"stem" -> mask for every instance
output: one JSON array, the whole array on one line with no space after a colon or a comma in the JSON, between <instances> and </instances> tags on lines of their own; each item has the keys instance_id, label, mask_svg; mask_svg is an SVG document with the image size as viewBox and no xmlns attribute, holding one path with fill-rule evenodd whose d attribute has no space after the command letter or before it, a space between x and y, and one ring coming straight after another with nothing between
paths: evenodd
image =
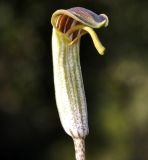
<instances>
[{"instance_id":1,"label":"stem","mask_svg":"<svg viewBox=\"0 0 148 160\"><path fill-rule=\"evenodd\" d=\"M75 154L76 160L85 160L85 140L82 138L73 138L75 150Z\"/></svg>"}]
</instances>

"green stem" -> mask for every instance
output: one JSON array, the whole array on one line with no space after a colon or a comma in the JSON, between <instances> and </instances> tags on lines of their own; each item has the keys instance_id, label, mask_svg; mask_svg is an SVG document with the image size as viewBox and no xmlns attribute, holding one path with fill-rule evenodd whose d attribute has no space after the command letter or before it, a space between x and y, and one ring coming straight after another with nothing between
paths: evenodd
<instances>
[{"instance_id":1,"label":"green stem","mask_svg":"<svg viewBox=\"0 0 148 160\"><path fill-rule=\"evenodd\" d=\"M75 154L76 160L85 160L85 140L81 138L82 139L78 138L74 138L76 139L73 139L75 148Z\"/></svg>"}]
</instances>

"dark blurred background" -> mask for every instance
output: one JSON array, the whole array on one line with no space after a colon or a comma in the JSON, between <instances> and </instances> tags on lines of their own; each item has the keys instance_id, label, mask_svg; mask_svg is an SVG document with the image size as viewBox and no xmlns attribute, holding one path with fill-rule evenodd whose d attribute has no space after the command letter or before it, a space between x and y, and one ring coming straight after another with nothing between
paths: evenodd
<instances>
[{"instance_id":1,"label":"dark blurred background","mask_svg":"<svg viewBox=\"0 0 148 160\"><path fill-rule=\"evenodd\" d=\"M104 13L108 15L110 23L108 28L100 28L97 32L102 42L106 48L106 52L105 56L100 56L94 47L89 34L83 37L81 43L81 62L88 107L90 133L86 140L87 160L148 160L148 60L148 1L140 0L110 0L48 0L20 0L1 0L0 3L0 160L74 160L74 154L73 143L70 137L66 135L61 126L59 119L55 102L52 65L51 39L52 27L50 23L51 16L54 11L61 8L65 9L77 6L85 7L99 14Z\"/></svg>"}]
</instances>

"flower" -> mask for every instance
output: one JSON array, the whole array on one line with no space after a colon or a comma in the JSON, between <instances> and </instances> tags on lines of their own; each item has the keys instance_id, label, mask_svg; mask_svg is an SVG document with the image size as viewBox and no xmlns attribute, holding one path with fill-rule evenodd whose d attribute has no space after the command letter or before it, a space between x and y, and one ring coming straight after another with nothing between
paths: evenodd
<instances>
[{"instance_id":1,"label":"flower","mask_svg":"<svg viewBox=\"0 0 148 160\"><path fill-rule=\"evenodd\" d=\"M56 101L59 114L62 125L66 133L72 137L74 142L75 150L76 160L85 160L85 144L84 140L87 135L89 131L88 125L87 108L85 95L81 71L79 53L80 43L80 39L84 34L89 33L93 41L96 48L101 55L103 55L105 49L102 45L98 37L93 28L99 28L103 26L107 27L108 23L108 19L106 15L102 14L98 15L91 11L81 7L76 7L66 10L58 10L53 13L51 20L52 26L53 24L52 43L53 60L54 78Z\"/></svg>"},{"instance_id":2,"label":"flower","mask_svg":"<svg viewBox=\"0 0 148 160\"><path fill-rule=\"evenodd\" d=\"M63 9L58 10L52 15L51 22L54 28L58 31L63 33L63 36L66 36L67 40L68 42L69 40L69 44L73 44L74 43L81 38L81 36L87 33L89 33L93 41L96 48L101 55L103 55L105 50L105 49L102 45L98 37L94 31L93 28L101 28L102 26L107 27L109 22L108 17L104 14L97 15L97 14L87 9L80 7L75 7L67 10L63 10Z\"/></svg>"}]
</instances>

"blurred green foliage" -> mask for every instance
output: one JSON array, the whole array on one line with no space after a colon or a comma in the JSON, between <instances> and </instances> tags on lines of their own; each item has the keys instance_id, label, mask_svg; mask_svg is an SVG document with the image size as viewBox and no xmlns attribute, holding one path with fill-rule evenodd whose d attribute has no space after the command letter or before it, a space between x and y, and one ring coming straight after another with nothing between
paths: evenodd
<instances>
[{"instance_id":1,"label":"blurred green foliage","mask_svg":"<svg viewBox=\"0 0 148 160\"><path fill-rule=\"evenodd\" d=\"M88 107L90 133L86 140L87 160L148 160L148 153L147 155L148 144L148 57L147 53L148 49L148 22L147 18L148 14L148 2L143 0L142 1L136 0L121 0L115 1L99 0L62 0L52 0L38 1L30 0L22 1L14 0L10 1L6 0L0 2L0 123L0 159L3 160L35 160L70 160L74 159L74 153L72 141L64 132L60 124L55 102L53 82L51 40L52 27L50 23L50 19L53 12L60 8L70 8L76 6L81 6L92 10L99 14L100 12L109 15L110 23L108 28L103 28L97 31L103 43L106 47L106 55L102 57L98 55L92 44L89 40L89 36L82 37L81 47L81 62Z\"/></svg>"}]
</instances>

